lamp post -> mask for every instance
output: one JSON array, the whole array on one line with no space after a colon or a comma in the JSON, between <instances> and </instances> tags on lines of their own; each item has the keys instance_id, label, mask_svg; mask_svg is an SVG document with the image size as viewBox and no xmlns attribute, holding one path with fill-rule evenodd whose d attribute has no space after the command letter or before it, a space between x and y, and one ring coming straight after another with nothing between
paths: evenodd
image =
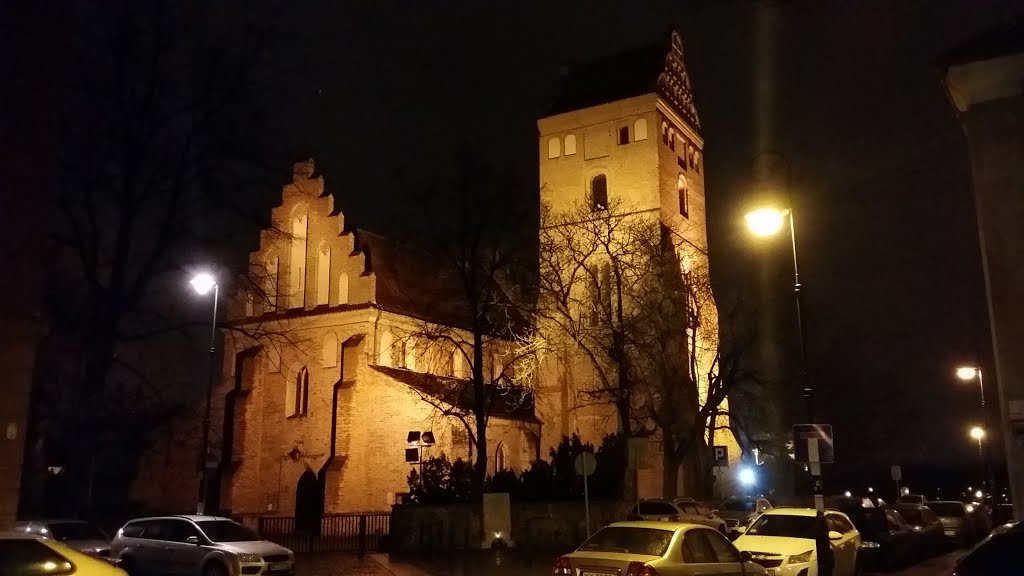
<instances>
[{"instance_id":1,"label":"lamp post","mask_svg":"<svg viewBox=\"0 0 1024 576\"><path fill-rule=\"evenodd\" d=\"M963 381L970 381L976 379L979 387L980 405L983 423L983 428L975 427L971 429L971 437L977 439L979 444L979 454L982 459L982 465L983 469L982 482L987 485L989 494L997 494L994 475L990 474L990 461L989 454L991 443L989 443L989 450L982 450L982 440L986 432L992 429L990 423L986 402L982 371L980 367L974 366L961 366L956 369L956 377ZM981 436L976 438L974 434L975 430L981 431ZM993 505L997 502L993 499Z\"/></svg>"},{"instance_id":2,"label":"lamp post","mask_svg":"<svg viewBox=\"0 0 1024 576\"><path fill-rule=\"evenodd\" d=\"M986 465L983 448L983 440L985 436L985 429L978 426L974 426L969 431L969 436L973 439L977 441L978 449L979 462L981 473L980 478L983 488L987 480L986 478L987 474Z\"/></svg>"},{"instance_id":3,"label":"lamp post","mask_svg":"<svg viewBox=\"0 0 1024 576\"><path fill-rule=\"evenodd\" d=\"M207 295L212 288L214 294L212 308L208 365L208 372L202 435L201 460L201 481L199 501L197 507L197 514L205 514L207 501L210 494L209 453L209 436L210 428L212 391L215 373L216 329L218 301L219 297L219 285L211 274L203 272L196 275L191 279L190 284L199 295Z\"/></svg>"},{"instance_id":4,"label":"lamp post","mask_svg":"<svg viewBox=\"0 0 1024 576\"><path fill-rule=\"evenodd\" d=\"M814 400L814 391L808 365L806 342L806 327L803 316L803 286L800 280L798 255L794 214L792 209L781 209L770 207L762 207L749 212L745 216L746 225L754 235L764 237L773 236L781 231L788 217L793 262L795 307L801 360L799 377L805 404L807 423L812 425L815 421ZM808 467L811 475L812 490L817 511L817 535L816 540L818 576L830 576L832 572L831 544L828 539L824 513L823 483L821 477L821 464L817 462L810 462ZM809 444L817 440L808 440Z\"/></svg>"}]
</instances>

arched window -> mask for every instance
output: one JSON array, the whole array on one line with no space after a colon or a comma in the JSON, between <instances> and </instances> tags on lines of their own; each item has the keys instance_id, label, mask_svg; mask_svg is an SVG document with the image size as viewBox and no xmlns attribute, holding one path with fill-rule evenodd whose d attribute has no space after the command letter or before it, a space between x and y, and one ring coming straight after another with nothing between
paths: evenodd
<instances>
[{"instance_id":1,"label":"arched window","mask_svg":"<svg viewBox=\"0 0 1024 576\"><path fill-rule=\"evenodd\" d=\"M396 365L392 360L394 344L393 336L390 331L385 330L380 336L377 365L388 367Z\"/></svg>"},{"instance_id":2,"label":"arched window","mask_svg":"<svg viewBox=\"0 0 1024 576\"><path fill-rule=\"evenodd\" d=\"M500 441L495 451L495 472L499 472L506 469L506 455L504 445Z\"/></svg>"},{"instance_id":3,"label":"arched window","mask_svg":"<svg viewBox=\"0 0 1024 576\"><path fill-rule=\"evenodd\" d=\"M317 259L316 282L316 306L329 304L329 283L331 260L331 251L326 242L322 242L319 247Z\"/></svg>"},{"instance_id":4,"label":"arched window","mask_svg":"<svg viewBox=\"0 0 1024 576\"><path fill-rule=\"evenodd\" d=\"M308 218L306 214L302 214L293 218L291 230L292 238L290 254L291 258L290 263L289 289L291 296L290 308L299 308L304 306L305 296L306 255L307 243L307 230Z\"/></svg>"},{"instance_id":5,"label":"arched window","mask_svg":"<svg viewBox=\"0 0 1024 576\"><path fill-rule=\"evenodd\" d=\"M466 360L463 349L461 347L457 347L453 350L452 357L452 376L459 378L463 378L467 377Z\"/></svg>"},{"instance_id":6,"label":"arched window","mask_svg":"<svg viewBox=\"0 0 1024 576\"><path fill-rule=\"evenodd\" d=\"M642 141L648 139L647 126L647 122L645 118L640 118L635 121L634 126L634 141Z\"/></svg>"},{"instance_id":7,"label":"arched window","mask_svg":"<svg viewBox=\"0 0 1024 576\"><path fill-rule=\"evenodd\" d=\"M322 366L326 368L332 368L337 366L338 362L338 354L339 350L337 337L333 332L329 332L324 336L322 344Z\"/></svg>"},{"instance_id":8,"label":"arched window","mask_svg":"<svg viewBox=\"0 0 1024 576\"><path fill-rule=\"evenodd\" d=\"M269 367L267 372L276 373L280 372L281 360L280 350L275 345L271 344L267 349L267 355Z\"/></svg>"},{"instance_id":9,"label":"arched window","mask_svg":"<svg viewBox=\"0 0 1024 576\"><path fill-rule=\"evenodd\" d=\"M570 134L565 137L564 150L564 155L568 156L576 154L577 148L576 138L574 134Z\"/></svg>"},{"instance_id":10,"label":"arched window","mask_svg":"<svg viewBox=\"0 0 1024 576\"><path fill-rule=\"evenodd\" d=\"M608 201L607 180L605 174L600 174L593 177L591 181L591 190L590 199L592 211L602 211L608 209Z\"/></svg>"},{"instance_id":11,"label":"arched window","mask_svg":"<svg viewBox=\"0 0 1024 576\"><path fill-rule=\"evenodd\" d=\"M245 290L245 298L244 309L245 317L249 318L253 316L255 311L255 300L253 295L251 291Z\"/></svg>"},{"instance_id":12,"label":"arched window","mask_svg":"<svg viewBox=\"0 0 1024 576\"><path fill-rule=\"evenodd\" d=\"M677 187L679 207L679 213L688 219L689 211L688 199L689 185L688 180L685 175L680 173L677 180Z\"/></svg>"},{"instance_id":13,"label":"arched window","mask_svg":"<svg viewBox=\"0 0 1024 576\"><path fill-rule=\"evenodd\" d=\"M404 362L403 367L412 370L416 369L418 347L415 341L408 337L402 340L402 347L404 354Z\"/></svg>"},{"instance_id":14,"label":"arched window","mask_svg":"<svg viewBox=\"0 0 1024 576\"><path fill-rule=\"evenodd\" d=\"M559 138L554 137L549 139L548 144L548 158L550 159L559 157L561 154L560 147L561 147Z\"/></svg>"},{"instance_id":15,"label":"arched window","mask_svg":"<svg viewBox=\"0 0 1024 576\"><path fill-rule=\"evenodd\" d=\"M349 277L347 273L343 272L339 275L338 288L338 305L349 304Z\"/></svg>"}]
</instances>

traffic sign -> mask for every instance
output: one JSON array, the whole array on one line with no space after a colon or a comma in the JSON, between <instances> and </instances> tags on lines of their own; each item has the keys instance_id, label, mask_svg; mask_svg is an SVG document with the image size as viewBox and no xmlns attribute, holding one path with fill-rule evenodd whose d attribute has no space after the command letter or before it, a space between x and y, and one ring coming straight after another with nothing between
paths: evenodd
<instances>
[{"instance_id":1,"label":"traffic sign","mask_svg":"<svg viewBox=\"0 0 1024 576\"><path fill-rule=\"evenodd\" d=\"M714 446L713 449L714 462L714 466L723 467L728 467L729 464L728 459L728 446Z\"/></svg>"},{"instance_id":2,"label":"traffic sign","mask_svg":"<svg viewBox=\"0 0 1024 576\"><path fill-rule=\"evenodd\" d=\"M574 461L574 466L576 473L586 477L593 474L596 469L596 459L593 453L589 451L584 451L577 455Z\"/></svg>"},{"instance_id":3,"label":"traffic sign","mask_svg":"<svg viewBox=\"0 0 1024 576\"><path fill-rule=\"evenodd\" d=\"M893 465L891 468L891 474L892 480L896 481L900 481L902 479L901 466L897 465Z\"/></svg>"},{"instance_id":4,"label":"traffic sign","mask_svg":"<svg viewBox=\"0 0 1024 576\"><path fill-rule=\"evenodd\" d=\"M794 456L796 461L802 463L834 463L834 451L832 426L828 424L800 424L793 426ZM811 448L812 443L816 445L816 449Z\"/></svg>"}]
</instances>

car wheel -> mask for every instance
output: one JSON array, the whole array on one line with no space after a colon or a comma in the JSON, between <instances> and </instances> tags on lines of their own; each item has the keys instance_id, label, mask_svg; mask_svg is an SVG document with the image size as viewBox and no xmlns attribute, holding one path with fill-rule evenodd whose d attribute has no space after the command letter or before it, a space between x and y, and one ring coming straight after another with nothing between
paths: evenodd
<instances>
[{"instance_id":1,"label":"car wheel","mask_svg":"<svg viewBox=\"0 0 1024 576\"><path fill-rule=\"evenodd\" d=\"M224 565L217 561L208 561L203 567L202 576L229 576Z\"/></svg>"}]
</instances>

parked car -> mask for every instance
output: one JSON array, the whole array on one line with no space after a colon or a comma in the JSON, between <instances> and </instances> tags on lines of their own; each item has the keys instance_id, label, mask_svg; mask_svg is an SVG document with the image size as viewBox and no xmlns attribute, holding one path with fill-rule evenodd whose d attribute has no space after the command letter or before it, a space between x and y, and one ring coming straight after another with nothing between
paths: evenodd
<instances>
[{"instance_id":1,"label":"parked car","mask_svg":"<svg viewBox=\"0 0 1024 576\"><path fill-rule=\"evenodd\" d=\"M762 513L734 543L741 552L750 552L753 560L766 568L770 568L779 576L793 576L817 573L816 529L817 511L812 508L774 508ZM826 510L825 518L834 556L833 576L853 576L859 572L859 552L861 544L861 535L847 516L837 510Z\"/></svg>"},{"instance_id":2,"label":"parked car","mask_svg":"<svg viewBox=\"0 0 1024 576\"><path fill-rule=\"evenodd\" d=\"M0 535L0 574L7 576L39 575L66 576L126 576L124 571L101 559L83 553L58 541L25 532Z\"/></svg>"},{"instance_id":3,"label":"parked car","mask_svg":"<svg viewBox=\"0 0 1024 576\"><path fill-rule=\"evenodd\" d=\"M962 547L968 547L976 541L975 532L975 524L969 513L975 511L972 505L968 511L968 505L958 501L931 501L926 504L938 517L943 529L946 540Z\"/></svg>"},{"instance_id":4,"label":"parked car","mask_svg":"<svg viewBox=\"0 0 1024 576\"><path fill-rule=\"evenodd\" d=\"M1001 527L988 536L957 562L951 573L954 576L999 576L1018 572L1011 567L1020 564L1020 551L1024 545L1024 523L1015 523L1008 526Z\"/></svg>"},{"instance_id":5,"label":"parked car","mask_svg":"<svg viewBox=\"0 0 1024 576\"><path fill-rule=\"evenodd\" d=\"M715 529L723 534L727 534L727 527L725 521L713 511L702 504L691 498L676 498L672 502L683 512L682 521L697 524L701 524Z\"/></svg>"},{"instance_id":6,"label":"parked car","mask_svg":"<svg viewBox=\"0 0 1024 576\"><path fill-rule=\"evenodd\" d=\"M632 508L628 516L628 520L638 521L640 520L681 522L684 514L681 508L672 502L664 499L650 498L652 499L643 499L636 505Z\"/></svg>"},{"instance_id":7,"label":"parked car","mask_svg":"<svg viewBox=\"0 0 1024 576\"><path fill-rule=\"evenodd\" d=\"M237 571L248 576L280 576L294 574L294 555L289 549L262 539L255 532L227 518L207 516L169 516L136 519L128 522L120 529L111 543L111 555L122 568L130 574L167 572L169 566L179 573L200 574L204 576L235 576Z\"/></svg>"},{"instance_id":8,"label":"parked car","mask_svg":"<svg viewBox=\"0 0 1024 576\"><path fill-rule=\"evenodd\" d=\"M915 548L922 557L929 557L938 553L942 548L944 541L944 529L937 515L930 509L923 505L904 503L899 503L894 508L914 530L916 543Z\"/></svg>"},{"instance_id":9,"label":"parked car","mask_svg":"<svg viewBox=\"0 0 1024 576\"><path fill-rule=\"evenodd\" d=\"M766 570L750 560L750 555L741 553L720 533L703 525L684 523L652 521L631 521L614 523L600 530L573 552L557 559L553 571L554 576L575 576L579 574L612 574L646 576L670 575L689 576L717 574L729 574L766 575Z\"/></svg>"},{"instance_id":10,"label":"parked car","mask_svg":"<svg viewBox=\"0 0 1024 576\"><path fill-rule=\"evenodd\" d=\"M15 530L55 540L82 552L100 558L109 558L110 550L110 538L101 530L89 522L78 520L37 520L17 522L15 526Z\"/></svg>"},{"instance_id":11,"label":"parked car","mask_svg":"<svg viewBox=\"0 0 1024 576\"><path fill-rule=\"evenodd\" d=\"M884 510L872 507L843 510L860 533L862 540L860 553L861 557L861 567L867 572L875 572L897 568L910 564L917 556L914 529L894 510Z\"/></svg>"},{"instance_id":12,"label":"parked car","mask_svg":"<svg viewBox=\"0 0 1024 576\"><path fill-rule=\"evenodd\" d=\"M761 497L729 497L721 503L715 513L724 520L730 533L734 536L741 534L760 514L772 508L771 502Z\"/></svg>"},{"instance_id":13,"label":"parked car","mask_svg":"<svg viewBox=\"0 0 1024 576\"><path fill-rule=\"evenodd\" d=\"M1014 522L1014 509L1012 504L1000 504L995 507L992 516L992 524L997 527L1006 524Z\"/></svg>"},{"instance_id":14,"label":"parked car","mask_svg":"<svg viewBox=\"0 0 1024 576\"><path fill-rule=\"evenodd\" d=\"M910 504L924 505L927 500L924 495L916 494L903 494L898 497L897 503Z\"/></svg>"}]
</instances>

